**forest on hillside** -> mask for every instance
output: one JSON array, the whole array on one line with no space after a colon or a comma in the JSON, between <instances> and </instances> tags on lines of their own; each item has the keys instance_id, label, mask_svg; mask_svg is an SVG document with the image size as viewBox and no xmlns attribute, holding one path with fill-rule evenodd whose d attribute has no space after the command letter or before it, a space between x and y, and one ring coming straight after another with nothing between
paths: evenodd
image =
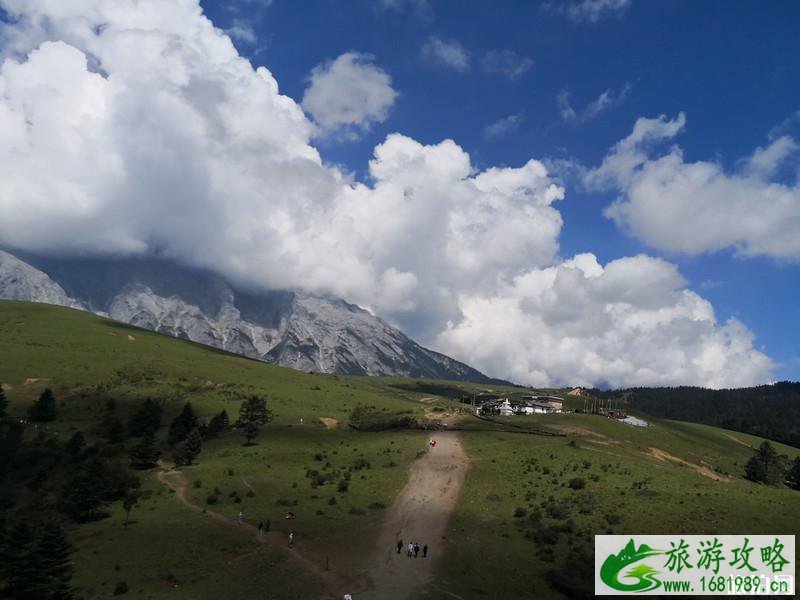
<instances>
[{"instance_id":1,"label":"forest on hillside","mask_svg":"<svg viewBox=\"0 0 800 600\"><path fill-rule=\"evenodd\" d=\"M632 409L637 409L657 417L707 424L760 436L785 443L800 448L800 382L786 382L747 388L713 390L704 388L683 386L679 387L633 388L617 390L589 390L591 394L604 399L613 398L624 398Z\"/></svg>"}]
</instances>

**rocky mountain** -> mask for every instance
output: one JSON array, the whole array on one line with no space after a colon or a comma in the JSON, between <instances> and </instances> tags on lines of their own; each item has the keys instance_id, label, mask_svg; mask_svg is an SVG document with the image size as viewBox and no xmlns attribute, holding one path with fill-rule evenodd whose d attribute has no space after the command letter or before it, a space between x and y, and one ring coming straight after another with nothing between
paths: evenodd
<instances>
[{"instance_id":1,"label":"rocky mountain","mask_svg":"<svg viewBox=\"0 0 800 600\"><path fill-rule=\"evenodd\" d=\"M462 363L421 346L397 329L365 310L339 299L322 297L294 291L250 291L238 289L215 273L186 268L159 259L54 259L18 253L14 255L0 250L0 298L43 302L83 309L140 327L198 342L257 359L303 371L364 375L391 375L462 380L491 383L497 381Z\"/></svg>"}]
</instances>

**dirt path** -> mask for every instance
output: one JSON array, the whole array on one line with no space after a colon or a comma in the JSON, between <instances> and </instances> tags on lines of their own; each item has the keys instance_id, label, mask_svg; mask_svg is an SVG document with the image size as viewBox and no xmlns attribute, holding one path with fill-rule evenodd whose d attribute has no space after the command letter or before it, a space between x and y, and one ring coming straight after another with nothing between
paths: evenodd
<instances>
[{"instance_id":1,"label":"dirt path","mask_svg":"<svg viewBox=\"0 0 800 600\"><path fill-rule=\"evenodd\" d=\"M370 581L369 589L354 595L359 600L402 600L426 595L426 589L431 585L434 565L443 548L443 540L449 518L455 506L468 465L468 459L455 433L447 432L434 435L437 446L411 466L409 480L388 511L375 546L374 553L367 568L367 576ZM428 558L408 558L405 549L397 555L396 544L401 538L406 545L412 541L429 545Z\"/></svg>"},{"instance_id":2,"label":"dirt path","mask_svg":"<svg viewBox=\"0 0 800 600\"><path fill-rule=\"evenodd\" d=\"M162 470L158 472L157 477L160 482L174 491L176 499L190 509L204 514L217 521L239 529L246 535L251 536L256 542L264 544L288 555L294 563L323 582L324 586L330 593L330 597L341 597L341 591L355 587L364 586L365 582L356 582L332 571L326 571L323 565L318 563L303 555L297 548L289 549L287 545L285 534L281 532L270 532L259 536L257 528L253 525L248 523L238 524L235 519L194 503L188 496L189 481L183 473L168 466L160 460L159 466ZM255 553L249 552L243 555L228 560L228 565Z\"/></svg>"},{"instance_id":3,"label":"dirt path","mask_svg":"<svg viewBox=\"0 0 800 600\"><path fill-rule=\"evenodd\" d=\"M692 463L680 458L660 449L651 446L648 450L648 454L661 461L670 461L687 467L693 470L699 474L710 479L723 482L730 482L730 478L714 471L709 467Z\"/></svg>"}]
</instances>

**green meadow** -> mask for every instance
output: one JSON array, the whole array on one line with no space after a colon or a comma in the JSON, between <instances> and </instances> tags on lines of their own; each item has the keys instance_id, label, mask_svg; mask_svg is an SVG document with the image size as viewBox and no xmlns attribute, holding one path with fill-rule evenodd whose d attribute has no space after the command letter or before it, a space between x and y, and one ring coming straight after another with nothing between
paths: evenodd
<instances>
[{"instance_id":1,"label":"green meadow","mask_svg":"<svg viewBox=\"0 0 800 600\"><path fill-rule=\"evenodd\" d=\"M274 417L250 446L236 429L205 442L194 464L179 469L188 483L185 506L157 477L158 468L140 471L141 495L127 525L120 501L109 506L107 518L67 528L76 549L74 583L87 600L109 598L120 581L128 585L125 597L158 599L331 598L324 576L326 562L331 574L358 581L386 512L407 480L409 467L424 451L428 433L417 429L365 432L349 427L350 414L358 404L377 412L445 422L456 429L471 463L445 538L435 543L441 547L434 584L424 597L499 598L586 597L591 588L593 535L600 533L800 533L800 492L758 485L743 479L744 465L762 439L711 427L649 418L649 428L638 428L597 416L574 414L497 418L487 422L470 416L458 399L486 390L484 385L304 374L149 332L78 311L37 304L0 301L0 377L14 417L21 417L46 386L52 388L58 401L58 419L37 428L25 427L26 441L40 433L61 443L80 430L90 442L98 440L98 423L107 399L114 398L123 421L145 397L164 402L164 420L157 437L164 445L168 424L188 400L202 420L225 409L234 422L243 399L255 394L265 397ZM262 545L252 532L230 522L241 510L249 524L269 519L273 528ZM36 493L27 487L16 491L16 504L4 507L6 520L13 518ZM286 535L295 533L295 549L319 570L312 573L285 550ZM775 448L793 459L800 451L775 443Z\"/></svg>"}]
</instances>

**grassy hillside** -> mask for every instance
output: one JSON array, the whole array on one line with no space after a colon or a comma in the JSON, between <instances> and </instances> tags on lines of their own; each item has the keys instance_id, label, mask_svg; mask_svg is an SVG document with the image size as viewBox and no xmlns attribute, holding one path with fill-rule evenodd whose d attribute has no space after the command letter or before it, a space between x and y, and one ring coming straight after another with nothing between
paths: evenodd
<instances>
[{"instance_id":1,"label":"grassy hillside","mask_svg":"<svg viewBox=\"0 0 800 600\"><path fill-rule=\"evenodd\" d=\"M188 506L157 478L157 469L139 471L143 493L127 527L121 501L110 504L108 518L67 528L77 548L75 581L87 600L108 598L119 581L128 584L128 597L194 599L262 597L267 589L271 598L317 598L332 585L324 578L341 574L358 581L385 512L406 481L409 466L423 451L428 434L418 430L363 432L348 427L348 417L358 404L371 406L376 413L442 420L457 429L471 463L445 540L427 540L434 556L441 556L434 588L425 597L501 598L584 597L592 574L564 569L591 557L593 535L600 533L800 533L800 492L758 485L742 479L744 465L762 439L707 426L656 419L644 430L597 416L572 414L498 418L491 423L466 415L459 400L486 391L486 386L461 383L310 375L275 367L72 310L43 305L0 301L0 378L14 416L21 417L46 386L54 389L60 417L50 424L25 427L24 436L33 451L43 443L59 449L75 431L83 431L90 445L99 441L99 425L107 399L115 398L122 421L147 396L164 402L164 424L157 434L163 445L168 424L188 400L202 419L226 409L234 421L243 398L263 394L276 416L250 447L239 432L232 430L204 443L196 464L181 469ZM0 521L12 522L34 506L47 506L48 494L64 484L57 463L44 480L38 463L17 463L15 485L0 508ZM271 519L270 544L264 545L229 522L242 509L248 522ZM289 529L296 534L296 548L313 566L294 560L284 547ZM101 451L124 458L131 441ZM776 450L793 458L800 451L776 443ZM315 471L332 477L325 483L308 476ZM283 520L286 511L295 512L296 520Z\"/></svg>"}]
</instances>

